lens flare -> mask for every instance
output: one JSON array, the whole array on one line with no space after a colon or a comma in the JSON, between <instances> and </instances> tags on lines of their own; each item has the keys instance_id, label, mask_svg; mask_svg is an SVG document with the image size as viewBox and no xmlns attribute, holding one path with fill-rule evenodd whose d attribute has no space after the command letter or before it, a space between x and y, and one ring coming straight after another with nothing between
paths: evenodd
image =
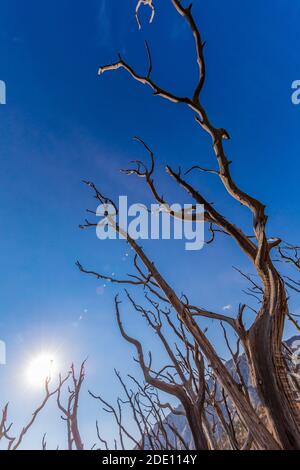
<instances>
[{"instance_id":1,"label":"lens flare","mask_svg":"<svg viewBox=\"0 0 300 470\"><path fill-rule=\"evenodd\" d=\"M43 387L45 384L47 379L52 379L58 372L58 363L57 358L53 355L49 353L42 353L31 359L27 367L26 372L26 379L29 384L33 387Z\"/></svg>"}]
</instances>

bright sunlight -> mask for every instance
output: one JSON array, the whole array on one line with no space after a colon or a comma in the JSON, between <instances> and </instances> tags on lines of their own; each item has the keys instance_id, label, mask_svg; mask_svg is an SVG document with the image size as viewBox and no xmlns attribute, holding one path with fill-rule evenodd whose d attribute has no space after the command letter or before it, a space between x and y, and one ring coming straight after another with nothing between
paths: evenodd
<instances>
[{"instance_id":1,"label":"bright sunlight","mask_svg":"<svg viewBox=\"0 0 300 470\"><path fill-rule=\"evenodd\" d=\"M52 378L58 371L58 363L57 358L53 355L49 353L42 353L31 359L27 367L26 372L26 377L27 381L31 386L36 387L43 387L45 384L47 378Z\"/></svg>"}]
</instances>

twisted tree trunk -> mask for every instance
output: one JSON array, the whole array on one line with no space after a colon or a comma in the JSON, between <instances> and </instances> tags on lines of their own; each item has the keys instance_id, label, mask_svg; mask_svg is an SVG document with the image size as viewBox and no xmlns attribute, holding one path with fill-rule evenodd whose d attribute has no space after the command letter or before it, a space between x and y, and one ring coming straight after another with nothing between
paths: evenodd
<instances>
[{"instance_id":1,"label":"twisted tree trunk","mask_svg":"<svg viewBox=\"0 0 300 470\"><path fill-rule=\"evenodd\" d=\"M255 322L249 331L248 338L249 350L251 357L249 363L251 370L253 382L264 405L267 411L269 420L272 425L274 433L284 449L289 450L300 450L300 413L293 397L287 375L287 371L282 353L282 337L284 324L284 320L287 310L287 305L285 289L282 281L276 271L272 271L265 294L263 305Z\"/></svg>"}]
</instances>

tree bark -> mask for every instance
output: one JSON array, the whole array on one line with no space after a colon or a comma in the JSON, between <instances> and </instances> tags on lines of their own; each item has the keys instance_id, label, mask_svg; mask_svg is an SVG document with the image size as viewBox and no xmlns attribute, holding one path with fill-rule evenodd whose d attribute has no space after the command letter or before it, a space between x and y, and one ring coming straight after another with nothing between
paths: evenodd
<instances>
[{"instance_id":1,"label":"tree bark","mask_svg":"<svg viewBox=\"0 0 300 470\"><path fill-rule=\"evenodd\" d=\"M207 417L204 411L203 416L203 426L206 437L209 445L209 449L212 450L216 450L218 449L218 445L212 429L208 419L207 418Z\"/></svg>"},{"instance_id":2,"label":"tree bark","mask_svg":"<svg viewBox=\"0 0 300 470\"><path fill-rule=\"evenodd\" d=\"M282 337L285 317L287 310L287 304L285 290L283 283L277 272L273 272L271 276L271 281L269 286L265 293L265 298L257 319L249 331L248 341L251 358L249 362L253 383L257 390L260 398L266 409L275 434L283 449L288 450L300 450L300 415L299 410L292 394L290 385L288 381L287 372L282 353Z\"/></svg>"},{"instance_id":3,"label":"tree bark","mask_svg":"<svg viewBox=\"0 0 300 470\"><path fill-rule=\"evenodd\" d=\"M209 446L203 427L203 419L201 411L187 404L183 404L185 411L186 416L193 438L196 451L197 450L209 450Z\"/></svg>"}]
</instances>

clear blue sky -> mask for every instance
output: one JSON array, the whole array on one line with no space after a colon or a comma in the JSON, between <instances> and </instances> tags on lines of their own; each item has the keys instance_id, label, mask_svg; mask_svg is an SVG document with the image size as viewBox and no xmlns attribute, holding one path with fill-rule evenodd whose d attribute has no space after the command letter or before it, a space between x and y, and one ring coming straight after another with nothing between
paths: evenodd
<instances>
[{"instance_id":1,"label":"clear blue sky","mask_svg":"<svg viewBox=\"0 0 300 470\"><path fill-rule=\"evenodd\" d=\"M107 397L117 395L113 366L125 373L138 370L131 360L133 350L121 340L115 324L113 305L113 288L79 273L75 266L76 260L103 273L122 275L131 270L132 254L124 242L98 241L93 231L83 233L77 227L85 219L85 208L95 208L90 192L81 184L81 179L92 179L105 192L115 197L125 194L134 202L151 202L142 182L119 175L118 169L127 166L128 161L145 155L131 139L135 134L145 139L155 150L161 170L166 163L187 168L194 164L215 168L210 142L196 125L192 112L153 96L149 90L131 80L124 71L97 77L98 66L115 60L118 51L142 73L147 67L144 39L148 39L153 55L153 77L163 86L182 94L191 91L196 78L195 54L191 35L183 21L166 0L156 0L157 10L155 20L150 27L147 22L148 10L142 10L143 30L139 33L134 16L135 1L81 0L2 1L0 5L0 77L7 85L7 104L0 107L0 183L1 201L0 338L7 343L7 366L0 367L1 407L9 397L17 420L25 418L38 399L32 390L27 390L21 374L28 357L45 348L58 350L65 367L72 359L77 363L89 355L87 386ZM291 104L291 82L300 78L299 31L300 5L297 1L275 0L229 1L213 0L206 2L194 0L194 12L206 42L207 80L202 98L214 123L228 130L233 140L225 144L228 155L234 162L232 170L240 185L265 203L270 217L269 234L300 244L299 201L300 107ZM179 292L184 291L194 303L221 311L224 305L232 305L232 315L241 299L241 291L245 286L231 266L249 269L247 261L230 241L219 237L217 243L197 253L184 251L183 243L153 242L144 245L162 271ZM251 220L247 212L232 203L214 176L197 174L190 178L203 193L230 217L247 227ZM37 446L46 430L50 431L49 445L62 444L62 430L48 414L49 422L42 418L26 445ZM84 393L82 401L82 424L86 439L90 443L97 409ZM160 189L170 200L188 202L188 198L163 175ZM128 312L127 327L144 337L147 344L154 344L134 315ZM219 331L210 322L209 334L217 342ZM108 433L112 433L108 418L102 415Z\"/></svg>"}]
</instances>

